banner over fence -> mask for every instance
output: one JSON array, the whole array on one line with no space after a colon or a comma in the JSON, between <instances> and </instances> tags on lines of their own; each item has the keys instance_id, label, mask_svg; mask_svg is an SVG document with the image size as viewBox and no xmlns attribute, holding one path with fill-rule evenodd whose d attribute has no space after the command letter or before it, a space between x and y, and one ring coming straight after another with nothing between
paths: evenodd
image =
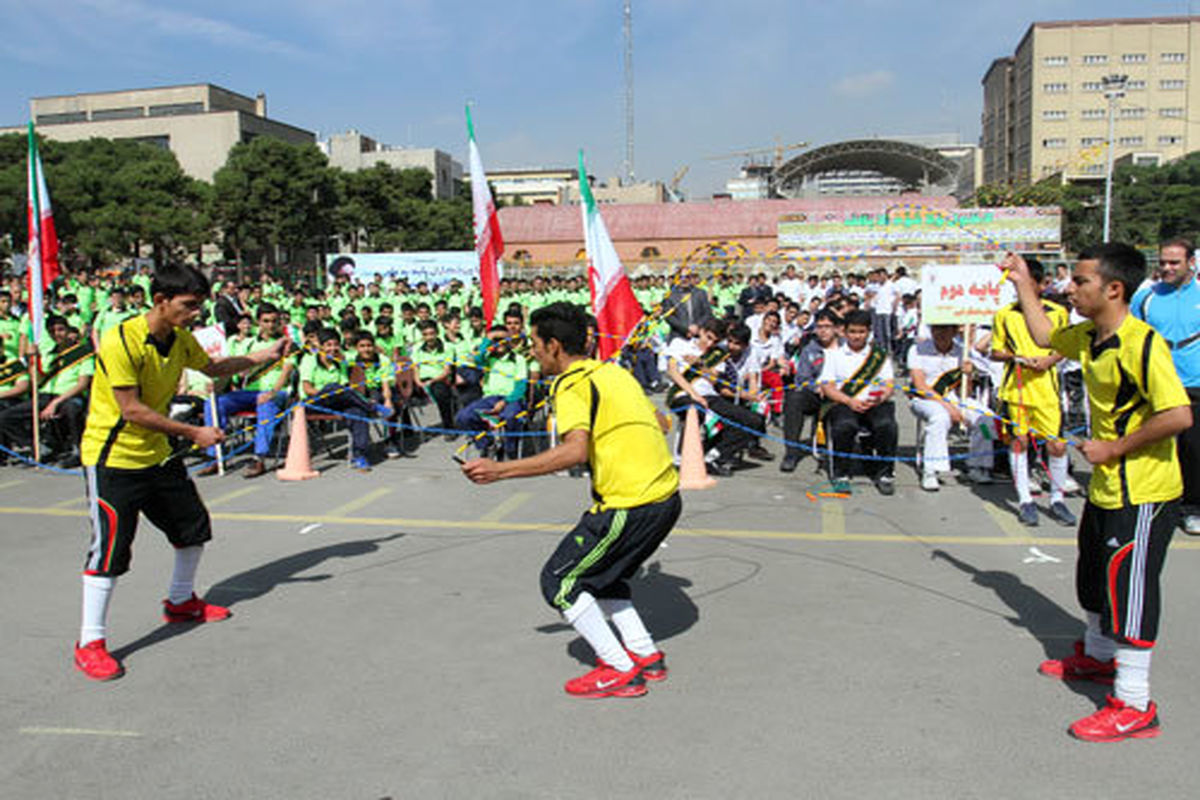
<instances>
[{"instance_id":1,"label":"banner over fence","mask_svg":"<svg viewBox=\"0 0 1200 800\"><path fill-rule=\"evenodd\" d=\"M1007 281L1001 282L1003 275L994 263L978 264L930 264L923 265L920 275L922 320L927 324L989 324L998 310L1016 301L1015 288Z\"/></svg>"},{"instance_id":2,"label":"banner over fence","mask_svg":"<svg viewBox=\"0 0 1200 800\"><path fill-rule=\"evenodd\" d=\"M478 272L478 257L474 251L330 254L326 256L326 272L330 281L339 274L350 276L352 280L368 281L377 276L385 278L402 278L413 284L423 281L432 284L445 284L456 279L468 285L476 280Z\"/></svg>"},{"instance_id":3,"label":"banner over fence","mask_svg":"<svg viewBox=\"0 0 1200 800\"><path fill-rule=\"evenodd\" d=\"M1004 207L1000 208L940 210L899 208L877 214L835 210L780 215L778 222L778 248L797 249L812 254L839 254L875 251L890 252L963 252L977 250L1010 250L1040 252L1061 250L1062 215L1059 207Z\"/></svg>"}]
</instances>

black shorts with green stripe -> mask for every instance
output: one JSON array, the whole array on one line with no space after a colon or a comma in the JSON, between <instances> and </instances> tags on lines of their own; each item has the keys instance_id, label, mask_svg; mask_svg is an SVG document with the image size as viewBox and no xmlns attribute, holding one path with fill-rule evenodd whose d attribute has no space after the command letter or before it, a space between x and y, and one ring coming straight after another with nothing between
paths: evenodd
<instances>
[{"instance_id":1,"label":"black shorts with green stripe","mask_svg":"<svg viewBox=\"0 0 1200 800\"><path fill-rule=\"evenodd\" d=\"M543 568L541 574L541 586L544 598L551 606L564 611L573 605L581 593L586 591L594 597L608 599L629 599L631 593L627 581L654 552L669 533L680 516L682 506L679 493L659 502L625 509L614 509L586 512L574 529L565 536Z\"/></svg>"}]
</instances>

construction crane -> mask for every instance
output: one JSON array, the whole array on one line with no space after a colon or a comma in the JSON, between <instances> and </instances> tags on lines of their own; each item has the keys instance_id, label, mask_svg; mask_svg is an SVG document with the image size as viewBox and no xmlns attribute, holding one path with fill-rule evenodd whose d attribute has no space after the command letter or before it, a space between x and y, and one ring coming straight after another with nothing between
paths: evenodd
<instances>
[{"instance_id":1,"label":"construction crane","mask_svg":"<svg viewBox=\"0 0 1200 800\"><path fill-rule=\"evenodd\" d=\"M809 142L799 142L785 145L777 142L776 146L741 150L719 155L707 156L706 160L721 160L740 157L748 158L752 161L758 156L764 154L773 154L772 168L777 169L784 164L784 154L793 150L801 149L809 146Z\"/></svg>"},{"instance_id":2,"label":"construction crane","mask_svg":"<svg viewBox=\"0 0 1200 800\"><path fill-rule=\"evenodd\" d=\"M683 198L679 192L679 186L682 180L690 168L690 164L686 164L677 170L665 188L673 202L683 202Z\"/></svg>"}]
</instances>

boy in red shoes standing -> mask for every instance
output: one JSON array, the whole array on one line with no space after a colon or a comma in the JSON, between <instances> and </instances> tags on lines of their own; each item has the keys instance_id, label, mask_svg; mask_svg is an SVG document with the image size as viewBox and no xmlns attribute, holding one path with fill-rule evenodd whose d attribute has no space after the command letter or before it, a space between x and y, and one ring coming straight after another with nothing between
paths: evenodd
<instances>
[{"instance_id":1,"label":"boy in red shoes standing","mask_svg":"<svg viewBox=\"0 0 1200 800\"><path fill-rule=\"evenodd\" d=\"M1072 656L1043 662L1039 671L1050 678L1114 683L1114 690L1104 707L1070 725L1071 736L1088 741L1117 741L1128 738L1147 738L1159 735L1157 705L1150 699L1149 676L1152 649L1156 641L1161 604L1160 575L1179 513L1182 485L1174 437L1192 424L1190 404L1163 338L1130 313L1130 300L1145 276L1145 258L1129 245L1110 243L1081 251L1067 291L1071 303L1087 321L1079 324L1054 326L1042 306L1027 264L1011 253L1002 264L1016 286L1024 319L1035 342L1081 363L1091 408L1091 438L1078 447L1094 468L1078 533L1077 595L1087 615L1087 632Z\"/></svg>"},{"instance_id":2,"label":"boy in red shoes standing","mask_svg":"<svg viewBox=\"0 0 1200 800\"><path fill-rule=\"evenodd\" d=\"M655 552L681 514L677 474L653 407L632 375L616 364L586 358L588 317L579 306L560 301L535 311L531 317L532 351L546 375L557 375L550 392L562 444L531 458L497 463L489 459L474 459L461 467L466 477L477 483L548 474L587 462L592 467L594 504L561 542L542 570L540 587L547 602L559 611L596 652L598 667L566 683L565 692L580 698L644 696L647 682L666 679L666 663L632 603L628 579Z\"/></svg>"},{"instance_id":3,"label":"boy in red shoes standing","mask_svg":"<svg viewBox=\"0 0 1200 800\"><path fill-rule=\"evenodd\" d=\"M163 531L175 549L175 565L167 597L163 603L163 618L169 623L192 623L222 620L230 616L229 610L197 598L192 587L204 544L211 538L210 516L180 459L172 458L168 435L190 440L198 449L215 445L225 438L220 428L194 426L171 420L166 413L184 367L199 370L213 378L223 377L277 361L285 355L288 340L285 336L269 347L244 356L211 360L187 328L199 316L211 289L205 276L188 265L167 265L156 270L151 287L153 306L147 313L117 324L101 337L82 451L92 535L83 578L82 626L74 657L76 667L92 680L109 680L123 675L123 667L106 649L107 613L116 578L128 570L139 513Z\"/></svg>"}]
</instances>

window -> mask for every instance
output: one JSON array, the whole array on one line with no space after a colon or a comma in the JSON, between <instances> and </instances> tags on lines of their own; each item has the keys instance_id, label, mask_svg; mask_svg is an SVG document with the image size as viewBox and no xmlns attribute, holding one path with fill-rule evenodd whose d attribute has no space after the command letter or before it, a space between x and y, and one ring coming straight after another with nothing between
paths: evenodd
<instances>
[{"instance_id":1,"label":"window","mask_svg":"<svg viewBox=\"0 0 1200 800\"><path fill-rule=\"evenodd\" d=\"M1103 144L1105 141L1104 137L1091 136L1093 137L1082 137L1080 140L1080 145L1085 148L1092 147Z\"/></svg>"},{"instance_id":2,"label":"window","mask_svg":"<svg viewBox=\"0 0 1200 800\"><path fill-rule=\"evenodd\" d=\"M1144 136L1125 136L1123 137L1119 137L1117 144L1122 147L1139 147L1144 145Z\"/></svg>"},{"instance_id":3,"label":"window","mask_svg":"<svg viewBox=\"0 0 1200 800\"><path fill-rule=\"evenodd\" d=\"M1085 92L1098 92L1102 90L1102 84L1098 81L1086 81L1082 83L1082 90Z\"/></svg>"},{"instance_id":4,"label":"window","mask_svg":"<svg viewBox=\"0 0 1200 800\"><path fill-rule=\"evenodd\" d=\"M1043 84L1043 90L1047 93L1066 93L1068 90L1068 84L1063 82L1056 82L1054 83L1049 83Z\"/></svg>"},{"instance_id":5,"label":"window","mask_svg":"<svg viewBox=\"0 0 1200 800\"><path fill-rule=\"evenodd\" d=\"M1183 137L1178 135L1160 135L1157 141L1160 146L1170 146L1181 145L1183 142Z\"/></svg>"},{"instance_id":6,"label":"window","mask_svg":"<svg viewBox=\"0 0 1200 800\"><path fill-rule=\"evenodd\" d=\"M1081 112L1081 118L1084 120L1101 120L1106 119L1107 114L1105 109L1086 109Z\"/></svg>"},{"instance_id":7,"label":"window","mask_svg":"<svg viewBox=\"0 0 1200 800\"><path fill-rule=\"evenodd\" d=\"M1147 59L1147 55L1144 53L1127 53L1122 55L1122 63L1127 64L1139 64L1146 63Z\"/></svg>"},{"instance_id":8,"label":"window","mask_svg":"<svg viewBox=\"0 0 1200 800\"><path fill-rule=\"evenodd\" d=\"M1170 52L1162 54L1162 61L1165 63L1184 63L1186 60L1186 54L1182 52Z\"/></svg>"},{"instance_id":9,"label":"window","mask_svg":"<svg viewBox=\"0 0 1200 800\"><path fill-rule=\"evenodd\" d=\"M1146 81L1139 79L1137 80L1127 80L1125 87L1126 91L1138 91L1146 89Z\"/></svg>"},{"instance_id":10,"label":"window","mask_svg":"<svg viewBox=\"0 0 1200 800\"><path fill-rule=\"evenodd\" d=\"M169 116L186 115L203 113L204 107L203 102L195 102L191 103L183 103L149 106L149 116Z\"/></svg>"},{"instance_id":11,"label":"window","mask_svg":"<svg viewBox=\"0 0 1200 800\"><path fill-rule=\"evenodd\" d=\"M1145 117L1146 109L1139 107L1126 107L1120 109L1118 115L1119 119L1141 119Z\"/></svg>"},{"instance_id":12,"label":"window","mask_svg":"<svg viewBox=\"0 0 1200 800\"><path fill-rule=\"evenodd\" d=\"M1049 67L1055 67L1066 66L1068 63L1068 56L1046 56L1043 60L1043 65Z\"/></svg>"},{"instance_id":13,"label":"window","mask_svg":"<svg viewBox=\"0 0 1200 800\"><path fill-rule=\"evenodd\" d=\"M1083 167L1083 174L1103 174L1106 170L1106 164L1088 164Z\"/></svg>"},{"instance_id":14,"label":"window","mask_svg":"<svg viewBox=\"0 0 1200 800\"><path fill-rule=\"evenodd\" d=\"M1168 108L1160 108L1160 117L1167 118L1183 118L1185 112L1183 108L1179 107L1172 107Z\"/></svg>"},{"instance_id":15,"label":"window","mask_svg":"<svg viewBox=\"0 0 1200 800\"><path fill-rule=\"evenodd\" d=\"M141 107L125 107L123 108L97 109L92 111L92 120L96 121L138 118L144 116L144 109Z\"/></svg>"},{"instance_id":16,"label":"window","mask_svg":"<svg viewBox=\"0 0 1200 800\"><path fill-rule=\"evenodd\" d=\"M1163 90L1182 90L1185 86L1185 81L1182 79L1162 79L1159 88Z\"/></svg>"},{"instance_id":17,"label":"window","mask_svg":"<svg viewBox=\"0 0 1200 800\"><path fill-rule=\"evenodd\" d=\"M170 150L170 135L160 135L158 136L130 137L123 137L122 141L131 141L156 147L165 150Z\"/></svg>"},{"instance_id":18,"label":"window","mask_svg":"<svg viewBox=\"0 0 1200 800\"><path fill-rule=\"evenodd\" d=\"M1066 145L1066 138L1046 138L1042 143L1044 148L1055 149L1064 148Z\"/></svg>"},{"instance_id":19,"label":"window","mask_svg":"<svg viewBox=\"0 0 1200 800\"><path fill-rule=\"evenodd\" d=\"M1067 112L1064 110L1043 110L1043 119L1049 121L1058 121L1067 119Z\"/></svg>"},{"instance_id":20,"label":"window","mask_svg":"<svg viewBox=\"0 0 1200 800\"><path fill-rule=\"evenodd\" d=\"M36 120L37 124L44 124L48 125L78 122L83 122L87 121L87 113L82 111L38 115Z\"/></svg>"},{"instance_id":21,"label":"window","mask_svg":"<svg viewBox=\"0 0 1200 800\"><path fill-rule=\"evenodd\" d=\"M1105 54L1090 54L1082 56L1082 63L1085 65L1102 65L1108 63L1108 56Z\"/></svg>"}]
</instances>

